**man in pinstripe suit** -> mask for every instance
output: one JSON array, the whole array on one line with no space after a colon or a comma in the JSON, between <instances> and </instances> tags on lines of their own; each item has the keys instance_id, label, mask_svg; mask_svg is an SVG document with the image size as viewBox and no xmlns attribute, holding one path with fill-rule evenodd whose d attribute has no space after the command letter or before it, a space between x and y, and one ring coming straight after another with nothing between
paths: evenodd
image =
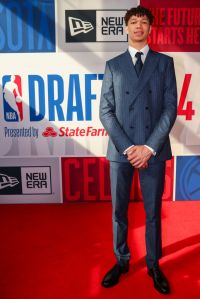
<instances>
[{"instance_id":1,"label":"man in pinstripe suit","mask_svg":"<svg viewBox=\"0 0 200 299\"><path fill-rule=\"evenodd\" d=\"M129 268L130 253L127 242L128 228L127 211L133 174L135 168L139 169L139 174L146 215L146 260L148 273L152 278L156 289L161 293L166 294L170 293L169 283L159 267L159 260L162 255L161 232L161 201L164 189L165 169L165 161L172 158L169 136L170 131L175 121L177 112L177 95L176 82L173 59L166 55L152 51L148 45L148 38L153 20L153 15L148 9L138 6L127 11L125 18L126 28L128 36L128 51L108 61L107 60L102 88L100 106L100 118L102 123L109 135L107 157L110 161L110 173L113 215L112 213L114 251L117 261L113 268L106 274L102 282L102 286L110 287L118 283L121 274L127 273Z\"/></svg>"}]
</instances>

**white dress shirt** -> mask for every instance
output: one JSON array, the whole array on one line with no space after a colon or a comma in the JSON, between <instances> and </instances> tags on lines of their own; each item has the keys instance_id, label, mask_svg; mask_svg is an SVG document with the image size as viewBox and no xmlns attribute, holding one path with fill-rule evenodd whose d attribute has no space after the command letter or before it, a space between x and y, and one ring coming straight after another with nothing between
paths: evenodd
<instances>
[{"instance_id":1,"label":"white dress shirt","mask_svg":"<svg viewBox=\"0 0 200 299\"><path fill-rule=\"evenodd\" d=\"M129 45L128 50L132 58L134 66L137 60L137 57L136 59L135 54L138 52L142 52L143 54L142 56L141 54L141 59L144 65L144 63L146 58L149 51L149 46L147 45L149 44L145 45L145 47L140 50L134 48L130 46Z\"/></svg>"}]
</instances>

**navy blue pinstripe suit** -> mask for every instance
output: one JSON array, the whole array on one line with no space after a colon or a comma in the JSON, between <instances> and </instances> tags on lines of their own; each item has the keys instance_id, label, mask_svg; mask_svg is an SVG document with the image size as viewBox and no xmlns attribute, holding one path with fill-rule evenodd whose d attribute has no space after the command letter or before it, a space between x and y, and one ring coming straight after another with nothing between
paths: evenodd
<instances>
[{"instance_id":1,"label":"navy blue pinstripe suit","mask_svg":"<svg viewBox=\"0 0 200 299\"><path fill-rule=\"evenodd\" d=\"M109 139L107 157L110 161L110 174L113 212L112 216L113 224L113 232L114 250L118 263L122 264L130 259L130 253L127 242L128 226L127 212L131 185L134 169L123 152L131 145L146 145L152 148L156 152L156 156L150 157L148 169L139 170L140 180L146 214L146 249L147 253L146 257L147 265L150 268L158 264L158 261L162 254L161 233L161 200L164 188L165 168L165 161L172 158L170 142L169 137L169 133L175 121L177 112L177 95L176 82L173 59L166 55L155 52L150 49L147 55L146 59L139 77L137 76L132 59L128 50L120 55L108 61L107 60L102 87L100 105L100 120L107 131L109 135Z\"/></svg>"}]
</instances>

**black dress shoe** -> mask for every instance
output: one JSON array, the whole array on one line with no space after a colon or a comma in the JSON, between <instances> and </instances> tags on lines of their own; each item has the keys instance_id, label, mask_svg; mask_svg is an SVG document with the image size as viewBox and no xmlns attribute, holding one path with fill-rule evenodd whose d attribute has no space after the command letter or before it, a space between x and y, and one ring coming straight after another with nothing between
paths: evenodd
<instances>
[{"instance_id":1,"label":"black dress shoe","mask_svg":"<svg viewBox=\"0 0 200 299\"><path fill-rule=\"evenodd\" d=\"M156 290L163 294L168 294L170 293L170 289L169 284L166 277L164 275L158 266L150 269L148 269L148 275L152 277L154 282L154 286Z\"/></svg>"},{"instance_id":2,"label":"black dress shoe","mask_svg":"<svg viewBox=\"0 0 200 299\"><path fill-rule=\"evenodd\" d=\"M119 282L119 277L120 279L121 274L127 273L129 270L129 263L126 263L126 264L122 266L118 264L114 265L114 267L110 270L106 274L103 279L102 284L102 286L106 288L111 287L115 285Z\"/></svg>"}]
</instances>

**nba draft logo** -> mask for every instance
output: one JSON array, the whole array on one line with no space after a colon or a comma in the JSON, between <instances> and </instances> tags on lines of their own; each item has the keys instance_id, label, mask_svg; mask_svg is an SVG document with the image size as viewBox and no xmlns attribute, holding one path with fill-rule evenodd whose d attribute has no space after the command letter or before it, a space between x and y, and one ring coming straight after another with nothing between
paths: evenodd
<instances>
[{"instance_id":1,"label":"nba draft logo","mask_svg":"<svg viewBox=\"0 0 200 299\"><path fill-rule=\"evenodd\" d=\"M18 122L23 120L23 111L22 94L21 81L21 77L18 75L5 75L3 78L2 87L3 85L3 97L4 117L5 121L10 122Z\"/></svg>"}]
</instances>

